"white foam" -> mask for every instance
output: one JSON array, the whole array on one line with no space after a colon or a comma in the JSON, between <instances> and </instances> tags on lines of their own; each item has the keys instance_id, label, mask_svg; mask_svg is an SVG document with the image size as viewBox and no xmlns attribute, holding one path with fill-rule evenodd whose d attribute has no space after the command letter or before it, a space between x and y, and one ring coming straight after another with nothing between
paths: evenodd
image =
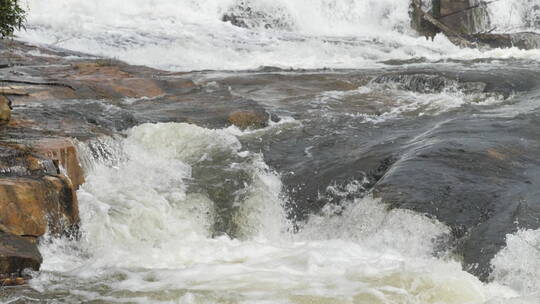
<instances>
[{"instance_id":1,"label":"white foam","mask_svg":"<svg viewBox=\"0 0 540 304\"><path fill-rule=\"evenodd\" d=\"M460 263L444 258L436 258L432 255L437 239L448 233L448 228L432 219L407 211L387 211L380 201L369 197L344 202L338 217L332 209L319 216L313 215L300 233L293 237L286 230L287 222L283 219L280 196L281 183L278 176L268 170L260 156L243 150L237 138L228 130L210 130L187 124L144 124L127 132L125 139L107 139L92 145L83 145L86 165L93 158L86 181L79 192L82 236L80 240L53 239L40 245L44 258L41 273L31 283L33 288L60 301L73 302L90 301L148 303L470 303L476 303L516 296L512 290L498 286L486 285L462 270ZM214 203L204 191L195 191L189 187L199 181L193 179L193 169L207 161L222 169L241 167L252 176L251 183L244 188L247 194L240 200L236 220L244 232L240 240L226 236L211 237L212 224L219 211L214 208ZM342 190L353 193L362 183L354 183ZM118 156L108 161L106 155Z\"/></svg>"},{"instance_id":2,"label":"white foam","mask_svg":"<svg viewBox=\"0 0 540 304\"><path fill-rule=\"evenodd\" d=\"M169 0L147 1L98 0L91 2L83 0L52 0L45 2L37 0L27 0L30 9L27 30L17 34L27 41L50 44L91 54L117 58L133 63L171 70L231 69L235 70L256 68L260 66L274 66L286 68L365 68L381 66L380 61L393 59L406 60L413 58L425 58L430 61L453 59L496 58L511 58L540 59L540 51L521 51L514 49L484 51L458 48L440 34L433 42L416 36L410 28L408 2L393 0L315 0L276 1L264 0L249 1L251 7L269 14L274 18L286 18L292 25L292 29L243 29L221 21L222 16L238 2L231 0L219 1ZM493 9L496 23L504 23L498 15L507 8ZM53 10L55 17L50 17Z\"/></svg>"},{"instance_id":3,"label":"white foam","mask_svg":"<svg viewBox=\"0 0 540 304\"><path fill-rule=\"evenodd\" d=\"M455 85L449 85L440 92L435 92L423 93L400 89L395 83L376 84L378 83L371 83L353 90L343 91L326 91L317 96L311 104L315 105L311 111L317 112L322 111L327 115L327 113L334 112L333 107L342 107L344 102L354 104L358 99L363 102L356 107L350 107L357 110L351 110L343 115L355 118L359 118L363 121L377 124L390 120L396 119L413 118L426 115L437 115L467 105L485 106L499 103L505 100L502 95L476 92L466 92ZM371 102L375 103L379 113L375 114L370 113L371 109L368 104ZM365 108L367 112L361 111Z\"/></svg>"},{"instance_id":4,"label":"white foam","mask_svg":"<svg viewBox=\"0 0 540 304\"><path fill-rule=\"evenodd\" d=\"M538 270L540 267L540 230L521 230L513 234L506 235L506 247L497 254L492 261L493 269L492 278L499 283L509 286L517 290L522 294L531 297L535 296L536 300L540 300L540 295L538 287L540 286L540 274Z\"/></svg>"},{"instance_id":5,"label":"white foam","mask_svg":"<svg viewBox=\"0 0 540 304\"><path fill-rule=\"evenodd\" d=\"M537 25L540 25L540 8L534 8L540 5L540 0L500 0L489 4L488 7L492 26L499 32L537 31L538 31Z\"/></svg>"}]
</instances>

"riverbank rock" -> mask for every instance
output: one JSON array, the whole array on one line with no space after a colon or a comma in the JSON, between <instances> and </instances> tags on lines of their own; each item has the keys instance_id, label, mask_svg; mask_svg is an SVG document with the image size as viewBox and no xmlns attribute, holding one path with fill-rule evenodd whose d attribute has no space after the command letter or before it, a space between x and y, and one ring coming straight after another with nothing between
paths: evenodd
<instances>
[{"instance_id":1,"label":"riverbank rock","mask_svg":"<svg viewBox=\"0 0 540 304\"><path fill-rule=\"evenodd\" d=\"M11 119L11 111L10 102L8 98L0 95L0 125L7 125Z\"/></svg>"},{"instance_id":2,"label":"riverbank rock","mask_svg":"<svg viewBox=\"0 0 540 304\"><path fill-rule=\"evenodd\" d=\"M242 129L253 128L255 129L267 127L269 118L268 113L251 110L238 110L240 111L235 111L230 114L227 120L232 124Z\"/></svg>"},{"instance_id":3,"label":"riverbank rock","mask_svg":"<svg viewBox=\"0 0 540 304\"><path fill-rule=\"evenodd\" d=\"M7 177L0 178L0 231L8 232L14 235L40 237L48 231L57 235L75 231L79 223L78 204L75 192L69 179L61 175L52 176L47 175L43 176Z\"/></svg>"},{"instance_id":4,"label":"riverbank rock","mask_svg":"<svg viewBox=\"0 0 540 304\"><path fill-rule=\"evenodd\" d=\"M30 241L25 238L17 236L4 232L0 232L0 274L4 275L19 274L19 276L24 269L39 270L42 261L42 257L38 250L37 245L33 242ZM3 283L7 285L19 285L25 283L18 278L14 279L6 278ZM5 281L9 279L9 283Z\"/></svg>"},{"instance_id":5,"label":"riverbank rock","mask_svg":"<svg viewBox=\"0 0 540 304\"><path fill-rule=\"evenodd\" d=\"M65 172L70 179L75 189L84 183L84 172L79 162L76 148L72 140L65 138L52 138L48 139L43 139L37 143L35 149L37 153L56 162L58 166L60 166L66 170Z\"/></svg>"}]
</instances>

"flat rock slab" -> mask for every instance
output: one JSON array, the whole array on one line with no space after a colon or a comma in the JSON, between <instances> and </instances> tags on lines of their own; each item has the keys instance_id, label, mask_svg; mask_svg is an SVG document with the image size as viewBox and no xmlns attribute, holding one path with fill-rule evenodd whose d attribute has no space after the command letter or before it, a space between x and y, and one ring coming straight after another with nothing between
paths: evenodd
<instances>
[{"instance_id":1,"label":"flat rock slab","mask_svg":"<svg viewBox=\"0 0 540 304\"><path fill-rule=\"evenodd\" d=\"M19 273L25 269L39 270L43 258L39 252L36 244L25 238L2 232L0 232L0 274L10 274Z\"/></svg>"}]
</instances>

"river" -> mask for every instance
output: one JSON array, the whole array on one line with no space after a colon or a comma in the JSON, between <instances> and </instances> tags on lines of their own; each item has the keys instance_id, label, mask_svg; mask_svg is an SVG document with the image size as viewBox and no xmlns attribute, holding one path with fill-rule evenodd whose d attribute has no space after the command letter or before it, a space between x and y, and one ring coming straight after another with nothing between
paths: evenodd
<instances>
[{"instance_id":1,"label":"river","mask_svg":"<svg viewBox=\"0 0 540 304\"><path fill-rule=\"evenodd\" d=\"M10 298L10 303L274 303L517 304L540 303L540 160L540 50L458 48L440 34L432 41L416 35L410 26L408 1L388 0L223 0L134 0L128 1L30 0L27 31L19 33L22 40L182 73L175 76L192 80L201 88L174 99L127 99L104 111L130 113L136 120L135 126L117 127L114 135L79 143L79 151L87 176L78 192L81 221L79 239L44 239L39 246L45 261L28 288ZM501 0L489 6L490 24L499 31L535 31L537 1ZM207 109L240 102L252 103L272 114L267 128L244 131L212 119ZM226 15L243 15L244 29L221 20ZM112 125L122 125L121 119L111 114Z\"/></svg>"}]
</instances>

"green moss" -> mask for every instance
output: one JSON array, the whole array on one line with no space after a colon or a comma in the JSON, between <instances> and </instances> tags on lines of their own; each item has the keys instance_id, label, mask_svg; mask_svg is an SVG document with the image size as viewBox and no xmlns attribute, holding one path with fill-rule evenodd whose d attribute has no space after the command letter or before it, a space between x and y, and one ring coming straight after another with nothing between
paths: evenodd
<instances>
[{"instance_id":1,"label":"green moss","mask_svg":"<svg viewBox=\"0 0 540 304\"><path fill-rule=\"evenodd\" d=\"M95 64L100 67L113 66L120 66L124 64L119 60L115 58L102 58L104 59L99 59L95 61Z\"/></svg>"},{"instance_id":2,"label":"green moss","mask_svg":"<svg viewBox=\"0 0 540 304\"><path fill-rule=\"evenodd\" d=\"M18 29L24 28L24 24L26 20L26 12L20 5L18 0L0 0L0 38L2 39L12 37L15 30L20 30Z\"/></svg>"}]
</instances>

